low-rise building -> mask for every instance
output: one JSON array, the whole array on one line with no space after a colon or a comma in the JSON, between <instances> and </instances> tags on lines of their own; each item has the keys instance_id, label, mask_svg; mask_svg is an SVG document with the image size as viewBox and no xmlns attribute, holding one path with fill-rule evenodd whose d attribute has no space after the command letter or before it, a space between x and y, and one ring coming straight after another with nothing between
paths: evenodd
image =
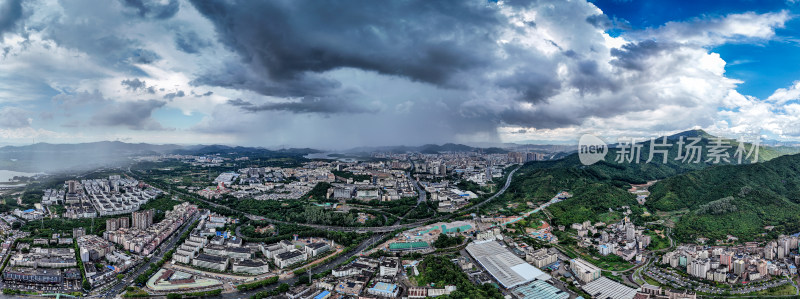
<instances>
[{"instance_id":1,"label":"low-rise building","mask_svg":"<svg viewBox=\"0 0 800 299\"><path fill-rule=\"evenodd\" d=\"M284 268L291 265L307 260L307 257L305 253L295 250L289 251L281 253L275 256L274 261L276 265L280 268Z\"/></svg>"},{"instance_id":2,"label":"low-rise building","mask_svg":"<svg viewBox=\"0 0 800 299\"><path fill-rule=\"evenodd\" d=\"M33 268L12 268L4 271L3 274L3 279L7 281L11 281L23 283L55 284L61 284L64 280L60 270Z\"/></svg>"},{"instance_id":3,"label":"low-rise building","mask_svg":"<svg viewBox=\"0 0 800 299\"><path fill-rule=\"evenodd\" d=\"M316 242L318 243L314 243L306 245L305 248L306 253L311 257L315 257L320 254L328 251L332 249L331 248L329 244L322 242Z\"/></svg>"},{"instance_id":4,"label":"low-rise building","mask_svg":"<svg viewBox=\"0 0 800 299\"><path fill-rule=\"evenodd\" d=\"M392 258L388 258L386 259L380 263L379 272L381 276L395 276L398 274L399 270L399 263L397 259Z\"/></svg>"},{"instance_id":5,"label":"low-rise building","mask_svg":"<svg viewBox=\"0 0 800 299\"><path fill-rule=\"evenodd\" d=\"M228 268L229 258L225 257L206 254L200 254L192 260L192 265L203 268L206 268L220 271L224 271Z\"/></svg>"},{"instance_id":6,"label":"low-rise building","mask_svg":"<svg viewBox=\"0 0 800 299\"><path fill-rule=\"evenodd\" d=\"M601 269L589 263L582 259L572 259L570 262L570 268L575 275L581 282L586 283L593 281L601 276Z\"/></svg>"},{"instance_id":7,"label":"low-rise building","mask_svg":"<svg viewBox=\"0 0 800 299\"><path fill-rule=\"evenodd\" d=\"M269 268L268 264L262 261L258 260L251 260L244 260L238 261L233 263L232 267L232 271L238 273L258 274L262 274L268 272Z\"/></svg>"},{"instance_id":8,"label":"low-rise building","mask_svg":"<svg viewBox=\"0 0 800 299\"><path fill-rule=\"evenodd\" d=\"M400 292L400 288L395 284L388 283L382 282L376 282L372 287L367 289L367 291L369 294L381 297L394 298L398 297Z\"/></svg>"}]
</instances>

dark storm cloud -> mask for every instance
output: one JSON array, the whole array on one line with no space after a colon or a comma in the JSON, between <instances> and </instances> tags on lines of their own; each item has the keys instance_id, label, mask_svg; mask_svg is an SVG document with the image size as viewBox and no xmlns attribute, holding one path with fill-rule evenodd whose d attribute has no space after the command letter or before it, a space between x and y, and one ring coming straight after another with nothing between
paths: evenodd
<instances>
[{"instance_id":1,"label":"dark storm cloud","mask_svg":"<svg viewBox=\"0 0 800 299\"><path fill-rule=\"evenodd\" d=\"M144 49L135 49L131 51L129 58L132 63L145 64L150 64L162 58L156 53L152 51Z\"/></svg>"},{"instance_id":2,"label":"dark storm cloud","mask_svg":"<svg viewBox=\"0 0 800 299\"><path fill-rule=\"evenodd\" d=\"M553 75L539 70L522 67L515 70L512 75L500 79L495 83L500 87L515 90L518 94L517 99L531 103L535 103L543 101L552 96L558 93L561 88L561 81Z\"/></svg>"},{"instance_id":3,"label":"dark storm cloud","mask_svg":"<svg viewBox=\"0 0 800 299\"><path fill-rule=\"evenodd\" d=\"M616 91L620 89L619 85L611 79L605 75L600 73L597 62L593 60L584 60L577 62L576 71L570 81L570 85L579 89L582 95L589 93L598 93L604 90Z\"/></svg>"},{"instance_id":4,"label":"dark storm cloud","mask_svg":"<svg viewBox=\"0 0 800 299\"><path fill-rule=\"evenodd\" d=\"M199 94L193 90L189 92L192 94L190 95L200 97L205 97L210 96L214 94L212 91L209 91L205 93Z\"/></svg>"},{"instance_id":5,"label":"dark storm cloud","mask_svg":"<svg viewBox=\"0 0 800 299\"><path fill-rule=\"evenodd\" d=\"M502 18L496 6L481 2L415 1L396 2L370 1L350 1L340 2L318 1L191 1L199 11L215 24L220 40L239 53L246 62L265 71L274 81L296 78L306 72L322 72L339 68L350 67L391 75L397 75L428 83L449 85L452 74L489 64L496 37L496 29Z\"/></svg>"},{"instance_id":6,"label":"dark storm cloud","mask_svg":"<svg viewBox=\"0 0 800 299\"><path fill-rule=\"evenodd\" d=\"M125 79L121 81L122 86L123 84L128 89L134 91L145 88L146 86L146 82L137 78L133 78L135 79Z\"/></svg>"},{"instance_id":7,"label":"dark storm cloud","mask_svg":"<svg viewBox=\"0 0 800 299\"><path fill-rule=\"evenodd\" d=\"M594 42L603 42L602 37L595 40L574 37L581 42L558 39L561 45L537 32L540 26L552 26L544 17L542 24L526 19L518 26L518 19L502 12L496 4L482 1L431 1L415 0L403 2L351 1L343 2L311 1L273 1L261 2L245 1L191 1L199 11L214 24L219 41L239 55L242 63L226 63L224 67L195 78L191 83L195 86L205 85L251 90L264 95L303 100L264 104L235 100L228 103L248 112L269 111L333 114L337 113L370 112L358 104L371 96L348 96L344 89L359 83L344 84L324 72L349 68L407 79L449 90L459 90L465 92L447 100L452 107L447 111L460 111L460 115L452 115L441 120L472 124L472 128L453 126L459 133L492 132L500 124L516 124L530 126L562 124L573 125L584 119L563 119L563 111L549 111L557 116L532 117L531 111L519 110L519 103L544 104L566 89L575 88L583 95L619 90L619 86L593 59L595 49L575 47ZM587 37L598 30L592 26L613 26L614 22L603 15L588 17L565 7L563 11L541 12L548 15L574 14L585 20L568 29L575 32L587 32ZM552 57L531 46L524 38L540 39L555 47L564 56ZM460 109L466 97L498 96L484 101L476 100L465 109ZM513 7L526 9L539 4L522 1L514 2ZM569 69L567 80L557 72L561 64ZM381 100L395 108L399 102L391 103ZM507 37L510 29L517 36Z\"/></svg>"},{"instance_id":8,"label":"dark storm cloud","mask_svg":"<svg viewBox=\"0 0 800 299\"><path fill-rule=\"evenodd\" d=\"M179 11L180 7L178 0L170 0L166 3L160 3L163 1L155 0L122 0L122 3L133 10L135 14L142 18L165 19L171 18L173 16Z\"/></svg>"},{"instance_id":9,"label":"dark storm cloud","mask_svg":"<svg viewBox=\"0 0 800 299\"><path fill-rule=\"evenodd\" d=\"M587 22L592 25L603 30L611 28L613 24L611 20L604 14L597 14L587 17L586 20Z\"/></svg>"},{"instance_id":10,"label":"dark storm cloud","mask_svg":"<svg viewBox=\"0 0 800 299\"><path fill-rule=\"evenodd\" d=\"M17 22L22 16L22 9L21 0L8 0L0 2L0 37L2 37L3 33L11 30L15 27Z\"/></svg>"},{"instance_id":11,"label":"dark storm cloud","mask_svg":"<svg viewBox=\"0 0 800 299\"><path fill-rule=\"evenodd\" d=\"M116 103L110 103L95 112L90 121L90 125L109 126L119 126L126 127L133 130L164 130L165 128L158 122L152 118L153 111L164 106L166 102L155 100L148 100L146 101L139 101Z\"/></svg>"},{"instance_id":12,"label":"dark storm cloud","mask_svg":"<svg viewBox=\"0 0 800 299\"><path fill-rule=\"evenodd\" d=\"M600 29L605 30L616 28L626 30L631 30L632 28L630 24L627 20L615 17L612 19L604 14L597 14L586 17L586 21L595 27Z\"/></svg>"},{"instance_id":13,"label":"dark storm cloud","mask_svg":"<svg viewBox=\"0 0 800 299\"><path fill-rule=\"evenodd\" d=\"M137 78L133 78L135 79L125 79L120 82L127 89L131 91L141 91L146 92L150 94L154 94L155 92L155 87L151 86L147 86L146 82Z\"/></svg>"},{"instance_id":14,"label":"dark storm cloud","mask_svg":"<svg viewBox=\"0 0 800 299\"><path fill-rule=\"evenodd\" d=\"M171 93L166 94L164 97L164 99L172 100L177 97L184 97L185 95L184 91L180 90L179 91Z\"/></svg>"},{"instance_id":15,"label":"dark storm cloud","mask_svg":"<svg viewBox=\"0 0 800 299\"><path fill-rule=\"evenodd\" d=\"M507 109L500 113L500 115L505 122L518 125L534 127L538 129L552 129L566 127L580 124L585 116L578 116L568 111L559 111L562 113L555 113L552 111L527 111L519 109Z\"/></svg>"},{"instance_id":16,"label":"dark storm cloud","mask_svg":"<svg viewBox=\"0 0 800 299\"><path fill-rule=\"evenodd\" d=\"M280 111L296 113L319 113L323 114L344 113L358 113L377 112L377 109L372 109L365 107L359 106L349 101L339 98L328 98L324 99L316 98L302 98L298 100L299 101L256 104L240 99L229 100L228 104L240 108L245 111L251 112L270 111Z\"/></svg>"},{"instance_id":17,"label":"dark storm cloud","mask_svg":"<svg viewBox=\"0 0 800 299\"><path fill-rule=\"evenodd\" d=\"M193 31L183 32L180 31L175 33L175 40L176 48L184 52L192 54L197 53L203 48L210 46L210 42L200 37L197 33Z\"/></svg>"},{"instance_id":18,"label":"dark storm cloud","mask_svg":"<svg viewBox=\"0 0 800 299\"><path fill-rule=\"evenodd\" d=\"M322 97L327 96L338 91L342 86L341 82L334 80L312 73L299 74L294 78L281 80L280 82L271 80L262 77L245 67L234 64L226 64L224 69L217 70L213 73L201 76L189 83L195 86L204 85L217 86L235 89L244 89L251 90L266 95L281 97L301 97L305 96Z\"/></svg>"},{"instance_id":19,"label":"dark storm cloud","mask_svg":"<svg viewBox=\"0 0 800 299\"><path fill-rule=\"evenodd\" d=\"M615 59L611 60L610 63L616 66L632 70L642 71L647 67L646 63L646 59L656 56L665 51L671 51L681 46L673 43L662 43L652 40L643 40L645 41L628 43L622 46L622 48L611 48L611 54Z\"/></svg>"}]
</instances>

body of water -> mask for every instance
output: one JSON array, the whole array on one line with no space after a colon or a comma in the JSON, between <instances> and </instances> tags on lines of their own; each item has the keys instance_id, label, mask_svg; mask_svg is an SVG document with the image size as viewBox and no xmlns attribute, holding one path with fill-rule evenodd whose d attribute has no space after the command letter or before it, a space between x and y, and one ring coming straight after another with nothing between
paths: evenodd
<instances>
[{"instance_id":1,"label":"body of water","mask_svg":"<svg viewBox=\"0 0 800 299\"><path fill-rule=\"evenodd\" d=\"M324 152L322 153L314 153L303 156L308 159L329 159L334 160L337 158L328 156L335 153L329 152Z\"/></svg>"},{"instance_id":2,"label":"body of water","mask_svg":"<svg viewBox=\"0 0 800 299\"><path fill-rule=\"evenodd\" d=\"M15 176L25 176L30 177L38 174L40 173L29 173L21 172L6 170L0 170L0 182L8 182Z\"/></svg>"},{"instance_id":3,"label":"body of water","mask_svg":"<svg viewBox=\"0 0 800 299\"><path fill-rule=\"evenodd\" d=\"M350 157L345 157L339 158L341 157L329 156L334 154L338 154L340 153L330 152L325 152L323 153L316 153L305 155L304 157L308 159L322 159L337 160L343 162L358 162L358 160L354 158Z\"/></svg>"}]
</instances>

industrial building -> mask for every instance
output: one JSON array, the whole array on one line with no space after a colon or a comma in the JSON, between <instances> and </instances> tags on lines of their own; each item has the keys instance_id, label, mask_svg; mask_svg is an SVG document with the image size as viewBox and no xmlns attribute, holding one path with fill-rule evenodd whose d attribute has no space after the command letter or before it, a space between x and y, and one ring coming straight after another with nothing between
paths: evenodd
<instances>
[{"instance_id":1,"label":"industrial building","mask_svg":"<svg viewBox=\"0 0 800 299\"><path fill-rule=\"evenodd\" d=\"M468 244L466 248L467 252L496 280L504 287L508 289L533 281L534 279L545 280L549 280L551 277L537 268L529 264L495 241L481 241Z\"/></svg>"}]
</instances>

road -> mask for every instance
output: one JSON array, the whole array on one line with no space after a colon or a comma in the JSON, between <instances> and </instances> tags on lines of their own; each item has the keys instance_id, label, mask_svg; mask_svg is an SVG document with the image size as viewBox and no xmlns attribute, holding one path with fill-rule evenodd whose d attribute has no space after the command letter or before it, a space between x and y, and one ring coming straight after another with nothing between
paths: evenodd
<instances>
[{"instance_id":1,"label":"road","mask_svg":"<svg viewBox=\"0 0 800 299\"><path fill-rule=\"evenodd\" d=\"M410 213L419 206L423 202L427 201L427 195L426 191L421 188L417 180L416 180L411 176L411 172L414 168L414 163L409 160L411 164L411 169L405 173L409 181L413 183L417 190L418 194L418 200L414 208L410 209L395 222L395 226L402 221Z\"/></svg>"},{"instance_id":2,"label":"road","mask_svg":"<svg viewBox=\"0 0 800 299\"><path fill-rule=\"evenodd\" d=\"M185 224L182 229L172 235L168 240L160 245L158 253L154 254L147 263L141 264L134 272L127 275L125 279L121 280L110 289L104 293L99 295L91 296L89 297L110 298L114 297L118 294L121 293L124 288L130 285L135 278L143 273L150 268L150 265L162 259L165 253L172 249L180 238L192 225L192 224L200 219L199 213Z\"/></svg>"},{"instance_id":3,"label":"road","mask_svg":"<svg viewBox=\"0 0 800 299\"><path fill-rule=\"evenodd\" d=\"M326 271L337 266L351 257L362 252L367 247L383 238L384 233L402 229L417 227L431 220L431 219L400 225L395 225L384 227L347 227L329 226L310 224L300 224L301 225L325 230L342 231L376 232L377 234L364 241L354 250L349 253L344 254L331 261L309 269L308 273L317 273ZM161 259L164 253L173 247L177 240L176 236L180 236L189 226L188 224L180 233L174 234L165 247L146 264L139 267L136 273L127 278L116 285L109 291L103 294L102 297L111 297L117 294L135 278L149 268L149 265ZM297 276L292 276L277 283L269 286L252 290L232 293L225 293L219 296L225 298L246 298L258 292L271 290L278 287L282 282L293 286L297 280ZM509 172L503 187L493 195L479 203L465 209L461 210L462 212L474 210L503 194L509 187L514 174L521 166L521 165ZM267 221L284 224L298 224L281 221L251 214L236 210L213 202L199 198L197 199L213 206L238 212L243 214L252 220ZM423 200L428 200L424 193L420 192L420 198L417 203ZM444 216L433 219L440 220L446 218ZM420 188L418 184L416 188Z\"/></svg>"},{"instance_id":4,"label":"road","mask_svg":"<svg viewBox=\"0 0 800 299\"><path fill-rule=\"evenodd\" d=\"M351 227L333 226L313 224L288 222L256 215L233 209L227 206L221 205L208 200L196 197L197 199L214 207L226 209L240 213L252 220L261 221L267 221L280 224L301 225L318 229L333 231L358 232L391 232L400 229L408 229L420 226L432 220L438 221L444 219L449 216L442 216L435 218L420 220L412 223L402 224L396 224L391 226L373 227ZM479 203L458 211L461 212L467 212L478 208L501 195L505 192L510 185L514 174L521 166L518 166L508 174L505 184L498 192Z\"/></svg>"},{"instance_id":5,"label":"road","mask_svg":"<svg viewBox=\"0 0 800 299\"><path fill-rule=\"evenodd\" d=\"M383 238L384 234L375 234L375 235L361 243L357 248L350 252L342 255L333 260L323 264L318 265L308 270L310 274L323 272L332 269L353 256L359 254L370 245L378 241ZM247 298L256 293L263 291L268 291L277 288L282 283L286 283L293 286L298 280L298 276L293 276L282 280L277 283L261 288L245 291L230 293L224 293L214 298L223 298L230 299Z\"/></svg>"}]
</instances>

